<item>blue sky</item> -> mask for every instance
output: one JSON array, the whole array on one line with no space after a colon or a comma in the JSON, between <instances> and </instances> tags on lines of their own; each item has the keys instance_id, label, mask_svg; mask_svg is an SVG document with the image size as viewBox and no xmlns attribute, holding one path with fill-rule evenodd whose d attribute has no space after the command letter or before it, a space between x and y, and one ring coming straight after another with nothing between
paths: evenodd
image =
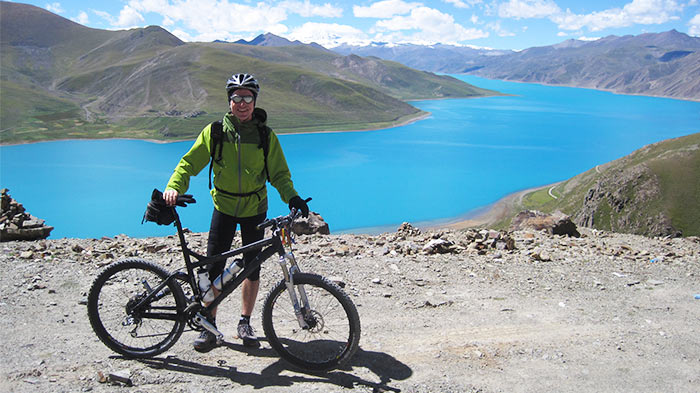
<instances>
[{"instance_id":1,"label":"blue sky","mask_svg":"<svg viewBox=\"0 0 700 393\"><path fill-rule=\"evenodd\" d=\"M298 0L261 1L245 0L111 0L104 1L82 0L30 1L28 2L90 27L105 29L120 29L159 25L186 41L201 41L251 39L259 34L269 32L293 40L318 43L329 48L345 43L364 45L374 41L397 43L431 44L438 43L518 50L534 46L550 45L572 38L589 40L611 35L620 35L667 31L673 29L695 36L700 36L700 0L431 0L427 1L393 0L374 1Z\"/></svg>"}]
</instances>

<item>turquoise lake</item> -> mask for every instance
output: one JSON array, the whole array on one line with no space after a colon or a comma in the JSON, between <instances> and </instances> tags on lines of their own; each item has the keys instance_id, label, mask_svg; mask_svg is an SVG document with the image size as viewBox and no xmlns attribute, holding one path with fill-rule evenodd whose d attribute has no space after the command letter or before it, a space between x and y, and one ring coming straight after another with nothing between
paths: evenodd
<instances>
[{"instance_id":1,"label":"turquoise lake","mask_svg":"<svg viewBox=\"0 0 700 393\"><path fill-rule=\"evenodd\" d=\"M700 103L652 97L618 95L594 90L504 82L459 75L455 77L476 85L500 91L512 96L411 102L431 114L429 118L404 126L379 131L285 135L280 137L297 189L302 196L314 198L309 207L324 217L333 232L371 232L394 229L404 221L419 225L463 218L513 192L566 179L604 163L622 157L647 144L700 131ZM191 146L192 141L163 144L126 140L77 141L73 140L0 147L0 184L31 213L55 228L50 237L97 238L122 234L137 237L173 234L173 228L141 223L141 218L153 188L163 189L178 160ZM206 169L192 180L190 191L199 202L181 210L184 225L195 231L207 231L212 208L208 187L208 173ZM288 210L270 186L270 216L283 214Z\"/></svg>"}]
</instances>

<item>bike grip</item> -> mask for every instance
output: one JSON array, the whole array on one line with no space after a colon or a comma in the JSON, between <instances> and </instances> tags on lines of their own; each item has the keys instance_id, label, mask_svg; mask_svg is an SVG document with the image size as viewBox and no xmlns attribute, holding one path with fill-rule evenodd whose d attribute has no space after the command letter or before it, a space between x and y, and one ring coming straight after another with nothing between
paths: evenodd
<instances>
[{"instance_id":1,"label":"bike grip","mask_svg":"<svg viewBox=\"0 0 700 393\"><path fill-rule=\"evenodd\" d=\"M257 231L258 230L261 230L267 227L272 225L272 221L268 219L266 219L266 220L256 226Z\"/></svg>"}]
</instances>

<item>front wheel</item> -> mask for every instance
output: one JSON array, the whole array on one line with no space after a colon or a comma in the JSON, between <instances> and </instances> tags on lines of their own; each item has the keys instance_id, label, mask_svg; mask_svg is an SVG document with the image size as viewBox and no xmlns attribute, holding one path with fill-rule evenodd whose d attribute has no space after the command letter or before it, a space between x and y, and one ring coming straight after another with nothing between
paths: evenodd
<instances>
[{"instance_id":1,"label":"front wheel","mask_svg":"<svg viewBox=\"0 0 700 393\"><path fill-rule=\"evenodd\" d=\"M339 367L351 358L358 348L360 336L360 321L356 307L346 293L335 284L319 275L300 273L293 275L296 296L298 300L306 327L302 328L295 312L285 280L280 281L268 294L262 310L262 320L264 332L270 344L282 358L305 370L324 371ZM301 293L305 293L308 300L308 308L303 306Z\"/></svg>"},{"instance_id":2,"label":"front wheel","mask_svg":"<svg viewBox=\"0 0 700 393\"><path fill-rule=\"evenodd\" d=\"M116 352L129 357L145 358L157 355L167 350L178 340L184 329L185 323L178 313L186 307L186 300L180 285L173 279L150 301L139 307L135 307L165 280L169 277L168 273L158 265L139 259L129 259L112 264L99 274L91 286L88 296L88 314L91 325L98 338L107 346Z\"/></svg>"}]
</instances>

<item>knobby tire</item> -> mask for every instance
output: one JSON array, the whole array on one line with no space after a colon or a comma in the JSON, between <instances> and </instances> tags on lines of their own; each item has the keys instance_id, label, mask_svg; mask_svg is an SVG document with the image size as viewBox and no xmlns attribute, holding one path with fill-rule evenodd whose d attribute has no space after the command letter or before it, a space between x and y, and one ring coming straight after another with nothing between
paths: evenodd
<instances>
[{"instance_id":1,"label":"knobby tire","mask_svg":"<svg viewBox=\"0 0 700 393\"><path fill-rule=\"evenodd\" d=\"M170 291L165 296L152 302L147 306L127 316L127 305L136 303L147 294L143 279L154 290L170 274L157 264L134 258L117 262L106 267L93 282L88 295L88 314L91 325L98 338L108 347L114 351L127 357L148 358L162 353L172 347L182 334L186 323L178 314L178 310L183 310L186 305L186 299L181 287L174 279L165 287ZM171 319L161 319L149 318L148 314L157 314Z\"/></svg>"},{"instance_id":2,"label":"knobby tire","mask_svg":"<svg viewBox=\"0 0 700 393\"><path fill-rule=\"evenodd\" d=\"M268 294L263 306L262 315L263 328L269 343L283 359L304 370L324 371L343 366L354 354L358 349L360 336L360 319L355 305L344 291L334 283L323 277L315 274L298 273L293 276L295 287L302 285L307 293L311 310L307 314L313 328L304 330L299 327L284 279L274 286Z\"/></svg>"}]
</instances>

